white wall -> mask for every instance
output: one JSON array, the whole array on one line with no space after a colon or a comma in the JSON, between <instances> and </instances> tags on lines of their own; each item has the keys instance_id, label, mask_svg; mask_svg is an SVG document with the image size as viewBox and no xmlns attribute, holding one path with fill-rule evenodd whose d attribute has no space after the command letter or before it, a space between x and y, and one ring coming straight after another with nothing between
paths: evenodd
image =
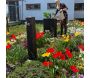
<instances>
[{"instance_id":1,"label":"white wall","mask_svg":"<svg viewBox=\"0 0 90 78\"><path fill-rule=\"evenodd\" d=\"M8 13L9 12L8 9L8 4L6 4L6 17Z\"/></svg>"},{"instance_id":2,"label":"white wall","mask_svg":"<svg viewBox=\"0 0 90 78\"><path fill-rule=\"evenodd\" d=\"M74 16L76 18L84 18L84 11L75 11Z\"/></svg>"},{"instance_id":3,"label":"white wall","mask_svg":"<svg viewBox=\"0 0 90 78\"><path fill-rule=\"evenodd\" d=\"M75 0L75 3L84 3L84 0Z\"/></svg>"},{"instance_id":4,"label":"white wall","mask_svg":"<svg viewBox=\"0 0 90 78\"><path fill-rule=\"evenodd\" d=\"M54 14L56 10L55 9L51 10L48 10L47 7L47 3L55 3L55 0L24 0L23 4L24 2L23 9L23 19L24 21L26 17L30 17L31 16L35 17L36 20L43 20L43 13L46 12L50 12L50 13L54 12ZM59 0L62 2L66 4L68 8L68 14L69 20L73 20L74 18L74 0ZM26 4L32 4L33 3L40 3L41 5L41 9L39 10L26 10ZM23 2L19 1L19 8L20 6L19 10L20 12L19 13L21 14L19 14L21 21L22 19L22 3Z\"/></svg>"}]
</instances>

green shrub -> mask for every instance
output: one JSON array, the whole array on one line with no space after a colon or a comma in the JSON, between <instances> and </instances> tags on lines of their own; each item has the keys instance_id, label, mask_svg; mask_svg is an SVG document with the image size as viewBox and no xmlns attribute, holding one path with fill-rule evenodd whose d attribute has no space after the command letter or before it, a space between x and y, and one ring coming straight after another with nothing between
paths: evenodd
<instances>
[{"instance_id":1,"label":"green shrub","mask_svg":"<svg viewBox=\"0 0 90 78\"><path fill-rule=\"evenodd\" d=\"M44 12L43 15L46 19L49 18L51 18L50 13L46 12Z\"/></svg>"},{"instance_id":2,"label":"green shrub","mask_svg":"<svg viewBox=\"0 0 90 78\"><path fill-rule=\"evenodd\" d=\"M27 50L22 47L21 45L17 44L15 46L14 44L10 50L7 50L7 56L6 57L7 63L16 64L17 64L21 63L22 65L22 61L23 62L27 59L28 55Z\"/></svg>"}]
</instances>

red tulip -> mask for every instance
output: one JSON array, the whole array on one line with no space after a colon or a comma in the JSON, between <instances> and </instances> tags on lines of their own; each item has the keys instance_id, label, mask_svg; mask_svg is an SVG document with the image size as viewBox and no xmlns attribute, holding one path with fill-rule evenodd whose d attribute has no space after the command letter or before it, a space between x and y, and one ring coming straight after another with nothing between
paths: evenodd
<instances>
[{"instance_id":1,"label":"red tulip","mask_svg":"<svg viewBox=\"0 0 90 78\"><path fill-rule=\"evenodd\" d=\"M11 38L16 40L16 36L13 34L12 33Z\"/></svg>"},{"instance_id":2,"label":"red tulip","mask_svg":"<svg viewBox=\"0 0 90 78\"><path fill-rule=\"evenodd\" d=\"M44 32L40 32L41 35L44 35Z\"/></svg>"},{"instance_id":3,"label":"red tulip","mask_svg":"<svg viewBox=\"0 0 90 78\"><path fill-rule=\"evenodd\" d=\"M67 51L70 51L69 48L64 49Z\"/></svg>"},{"instance_id":4,"label":"red tulip","mask_svg":"<svg viewBox=\"0 0 90 78\"><path fill-rule=\"evenodd\" d=\"M63 53L60 57L61 60L65 60L66 59L64 54Z\"/></svg>"},{"instance_id":5,"label":"red tulip","mask_svg":"<svg viewBox=\"0 0 90 78\"><path fill-rule=\"evenodd\" d=\"M44 66L49 67L47 66L52 66L53 64L53 63L48 61L45 61L41 64Z\"/></svg>"},{"instance_id":6,"label":"red tulip","mask_svg":"<svg viewBox=\"0 0 90 78\"><path fill-rule=\"evenodd\" d=\"M76 66L72 65L71 67L70 65L70 69L75 73L79 72L79 70Z\"/></svg>"},{"instance_id":7,"label":"red tulip","mask_svg":"<svg viewBox=\"0 0 90 78\"><path fill-rule=\"evenodd\" d=\"M61 56L62 54L62 52L60 51L56 53L58 54L56 55Z\"/></svg>"},{"instance_id":8,"label":"red tulip","mask_svg":"<svg viewBox=\"0 0 90 78\"><path fill-rule=\"evenodd\" d=\"M45 51L48 52L52 53L56 50L53 48L49 48Z\"/></svg>"},{"instance_id":9,"label":"red tulip","mask_svg":"<svg viewBox=\"0 0 90 78\"><path fill-rule=\"evenodd\" d=\"M58 58L58 54L56 53L57 54L53 54L52 57L54 58Z\"/></svg>"},{"instance_id":10,"label":"red tulip","mask_svg":"<svg viewBox=\"0 0 90 78\"><path fill-rule=\"evenodd\" d=\"M11 44L7 44L6 49L10 49L11 48Z\"/></svg>"},{"instance_id":11,"label":"red tulip","mask_svg":"<svg viewBox=\"0 0 90 78\"><path fill-rule=\"evenodd\" d=\"M39 33L36 33L36 39L40 39L41 37Z\"/></svg>"},{"instance_id":12,"label":"red tulip","mask_svg":"<svg viewBox=\"0 0 90 78\"><path fill-rule=\"evenodd\" d=\"M84 50L84 46L85 45L82 44L78 45L78 48L82 50L83 52Z\"/></svg>"},{"instance_id":13,"label":"red tulip","mask_svg":"<svg viewBox=\"0 0 90 78\"><path fill-rule=\"evenodd\" d=\"M53 58L57 58L61 56L62 54L62 52L56 52L58 53L54 53L52 56Z\"/></svg>"},{"instance_id":14,"label":"red tulip","mask_svg":"<svg viewBox=\"0 0 90 78\"><path fill-rule=\"evenodd\" d=\"M36 39L39 39L43 37L44 36L44 32L39 32L37 33L36 34Z\"/></svg>"},{"instance_id":15,"label":"red tulip","mask_svg":"<svg viewBox=\"0 0 90 78\"><path fill-rule=\"evenodd\" d=\"M68 58L72 58L73 56L69 49L67 47L66 49L66 53L64 54L66 54Z\"/></svg>"}]
</instances>

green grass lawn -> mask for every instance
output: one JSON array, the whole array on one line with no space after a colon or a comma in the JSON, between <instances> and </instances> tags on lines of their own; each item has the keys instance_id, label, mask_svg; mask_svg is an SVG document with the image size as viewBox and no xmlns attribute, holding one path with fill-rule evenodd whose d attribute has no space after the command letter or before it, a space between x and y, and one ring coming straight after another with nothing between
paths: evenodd
<instances>
[{"instance_id":1,"label":"green grass lawn","mask_svg":"<svg viewBox=\"0 0 90 78\"><path fill-rule=\"evenodd\" d=\"M10 34L16 34L17 36L17 34L26 32L26 28L25 25L21 24L22 25L10 26L9 29Z\"/></svg>"},{"instance_id":2,"label":"green grass lawn","mask_svg":"<svg viewBox=\"0 0 90 78\"><path fill-rule=\"evenodd\" d=\"M12 34L16 34L16 35L21 33L25 33L26 31L26 25L22 24L21 25L11 26L9 28L9 32ZM39 24L41 23L37 24L36 25L36 32L43 31L43 24Z\"/></svg>"}]
</instances>

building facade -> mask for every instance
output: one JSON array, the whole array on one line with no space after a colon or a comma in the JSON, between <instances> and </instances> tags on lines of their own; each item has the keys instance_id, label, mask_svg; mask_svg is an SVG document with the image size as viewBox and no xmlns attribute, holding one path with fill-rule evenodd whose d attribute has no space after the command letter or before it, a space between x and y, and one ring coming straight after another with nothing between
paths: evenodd
<instances>
[{"instance_id":1,"label":"building facade","mask_svg":"<svg viewBox=\"0 0 90 78\"><path fill-rule=\"evenodd\" d=\"M19 1L19 7L20 19L23 20L21 19L25 20L26 17L28 17L32 16L36 18L36 20L43 20L44 16L43 15L44 12L55 13L56 10L55 5L55 0L22 0L24 1ZM74 18L74 0L61 0L61 2L65 3L69 9L68 10L69 20L73 20Z\"/></svg>"},{"instance_id":2,"label":"building facade","mask_svg":"<svg viewBox=\"0 0 90 78\"><path fill-rule=\"evenodd\" d=\"M36 20L43 20L44 16L43 15L44 12L48 12L52 14L53 12L54 14L56 10L55 5L55 0L15 0L13 1L16 3L12 5L9 3L8 2L9 6L9 15L11 20L24 20L28 17L35 17ZM68 9L68 19L70 20L79 19L83 19L84 17L84 0L59 0L62 2L60 3L65 3L67 5ZM10 0L12 1L14 0L12 0ZM12 11L13 9L13 13Z\"/></svg>"}]
</instances>

